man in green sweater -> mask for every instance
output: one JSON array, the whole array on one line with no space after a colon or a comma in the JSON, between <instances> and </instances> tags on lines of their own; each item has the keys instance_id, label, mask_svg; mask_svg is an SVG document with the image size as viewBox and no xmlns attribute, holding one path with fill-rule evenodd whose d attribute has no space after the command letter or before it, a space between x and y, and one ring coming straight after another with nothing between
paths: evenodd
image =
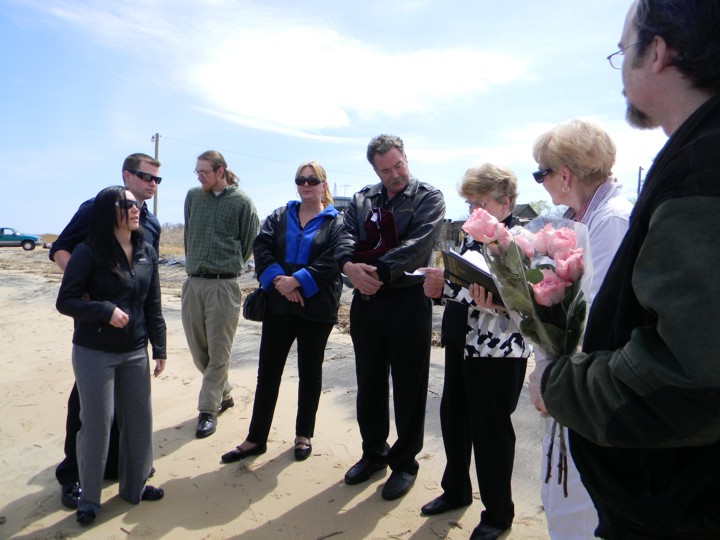
<instances>
[{"instance_id":1,"label":"man in green sweater","mask_svg":"<svg viewBox=\"0 0 720 540\"><path fill-rule=\"evenodd\" d=\"M195 365L204 376L198 402L199 414L196 437L205 438L216 432L217 416L234 405L228 375L232 346L241 310L241 293L237 279L252 253L252 247L259 225L256 209L250 197L238 188L236 175L228 169L223 155L216 151L206 151L198 157L195 171L202 186L190 189L186 197L184 211L185 222L184 237L187 278L183 286L181 303L183 328Z\"/></svg>"}]
</instances>

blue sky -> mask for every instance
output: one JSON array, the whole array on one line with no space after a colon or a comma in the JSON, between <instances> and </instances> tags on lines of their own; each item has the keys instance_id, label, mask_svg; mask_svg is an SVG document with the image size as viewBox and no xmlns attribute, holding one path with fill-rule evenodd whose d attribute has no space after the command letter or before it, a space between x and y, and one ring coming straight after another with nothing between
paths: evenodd
<instances>
[{"instance_id":1,"label":"blue sky","mask_svg":"<svg viewBox=\"0 0 720 540\"><path fill-rule=\"evenodd\" d=\"M162 163L157 215L162 223L182 223L185 193L198 184L193 172L197 155L208 149L220 150L255 202L261 218L297 195L292 181L298 163L315 158L326 167L334 193L347 196L377 179L365 158L366 142L381 132L395 133L403 137L412 174L444 190L450 219L462 218L467 212L455 189L466 168L488 161L511 166L520 179L520 202L550 198L532 179L532 146L537 136L559 122L578 116L599 121L618 144L617 174L629 199L635 197L639 167L647 168L666 139L661 131L641 132L626 126L620 72L611 68L604 57L616 50L629 0L511 0L281 1L203 0L0 0L0 44L3 79L0 89L0 183L2 190L0 224L31 233L59 233L81 203L107 185L121 183L121 161L132 152L154 153L153 134L160 133L159 158Z\"/></svg>"}]
</instances>

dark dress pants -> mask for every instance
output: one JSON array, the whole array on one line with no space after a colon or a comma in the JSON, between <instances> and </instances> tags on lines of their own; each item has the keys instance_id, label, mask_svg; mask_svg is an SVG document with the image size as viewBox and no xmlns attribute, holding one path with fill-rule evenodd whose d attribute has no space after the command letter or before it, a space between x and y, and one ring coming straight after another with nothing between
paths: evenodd
<instances>
[{"instance_id":1,"label":"dark dress pants","mask_svg":"<svg viewBox=\"0 0 720 540\"><path fill-rule=\"evenodd\" d=\"M362 439L363 457L373 462L388 463L392 470L417 474L418 464L415 458L423 446L425 411L427 398L432 316L430 300L424 295L421 285L406 288L389 289L368 297L355 293L351 306L350 319L350 331L355 353L358 391L357 400L357 417ZM388 450L389 422L389 374L392 379L397 440Z\"/></svg>"},{"instance_id":2,"label":"dark dress pants","mask_svg":"<svg viewBox=\"0 0 720 540\"><path fill-rule=\"evenodd\" d=\"M469 504L472 500L472 488L469 470L473 451L481 500L485 508L481 515L481 522L502 529L510 528L514 517L514 505L512 499L511 485L516 439L510 415L515 411L524 380L527 360L518 358L464 358L465 338L460 342L456 333L452 331L445 334L445 375L440 417L447 462L441 483L446 499L457 504ZM459 316L453 327L466 328L466 319L460 323ZM443 327L447 320L444 315Z\"/></svg>"},{"instance_id":3,"label":"dark dress pants","mask_svg":"<svg viewBox=\"0 0 720 540\"><path fill-rule=\"evenodd\" d=\"M279 315L267 314L263 322L259 356L258 375L252 418L249 430L248 441L261 445L267 442L278 397L281 379L289 352L293 342L297 339L298 374L299 372L298 407L296 419L296 435L311 438L314 434L315 421L322 387L322 367L325 349L333 323L310 321L294 315Z\"/></svg>"},{"instance_id":4,"label":"dark dress pants","mask_svg":"<svg viewBox=\"0 0 720 540\"><path fill-rule=\"evenodd\" d=\"M80 405L79 394L75 383L69 396L66 423L66 435L64 445L65 458L58 465L55 472L58 482L62 485L79 482L79 475L77 459L76 442L77 434L82 425L80 418ZM107 459L104 476L105 479L118 479L119 442L119 432L116 418L114 417L111 428Z\"/></svg>"}]
</instances>

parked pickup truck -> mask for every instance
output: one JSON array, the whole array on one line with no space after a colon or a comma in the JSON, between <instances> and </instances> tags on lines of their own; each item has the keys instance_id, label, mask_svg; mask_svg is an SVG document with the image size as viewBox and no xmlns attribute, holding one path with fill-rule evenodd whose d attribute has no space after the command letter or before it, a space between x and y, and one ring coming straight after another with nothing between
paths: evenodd
<instances>
[{"instance_id":1,"label":"parked pickup truck","mask_svg":"<svg viewBox=\"0 0 720 540\"><path fill-rule=\"evenodd\" d=\"M12 228L6 227L0 227L0 247L21 247L27 251L34 250L36 246L42 246L43 242L41 238L37 236L19 233L19 232Z\"/></svg>"}]
</instances>

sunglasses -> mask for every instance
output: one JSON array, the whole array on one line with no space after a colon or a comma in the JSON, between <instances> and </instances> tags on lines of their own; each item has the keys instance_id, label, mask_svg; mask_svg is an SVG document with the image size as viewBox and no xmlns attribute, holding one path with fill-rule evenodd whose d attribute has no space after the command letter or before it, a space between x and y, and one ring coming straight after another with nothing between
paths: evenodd
<instances>
[{"instance_id":1,"label":"sunglasses","mask_svg":"<svg viewBox=\"0 0 720 540\"><path fill-rule=\"evenodd\" d=\"M116 207L126 210L128 210L134 207L139 210L140 208L138 201L130 199L123 199L125 200L116 201L115 204Z\"/></svg>"},{"instance_id":2,"label":"sunglasses","mask_svg":"<svg viewBox=\"0 0 720 540\"><path fill-rule=\"evenodd\" d=\"M318 178L313 176L307 177L301 176L295 178L295 184L299 186L306 184L310 186L316 186L323 181Z\"/></svg>"},{"instance_id":3,"label":"sunglasses","mask_svg":"<svg viewBox=\"0 0 720 540\"><path fill-rule=\"evenodd\" d=\"M161 182L162 178L157 176L152 175L148 173L135 170L127 169L128 172L136 176L149 183L150 182L155 181L155 183L159 185Z\"/></svg>"},{"instance_id":4,"label":"sunglasses","mask_svg":"<svg viewBox=\"0 0 720 540\"><path fill-rule=\"evenodd\" d=\"M553 172L551 168L547 168L545 169L541 169L532 173L533 176L536 182L541 184L544 182L544 178L548 175Z\"/></svg>"}]
</instances>

